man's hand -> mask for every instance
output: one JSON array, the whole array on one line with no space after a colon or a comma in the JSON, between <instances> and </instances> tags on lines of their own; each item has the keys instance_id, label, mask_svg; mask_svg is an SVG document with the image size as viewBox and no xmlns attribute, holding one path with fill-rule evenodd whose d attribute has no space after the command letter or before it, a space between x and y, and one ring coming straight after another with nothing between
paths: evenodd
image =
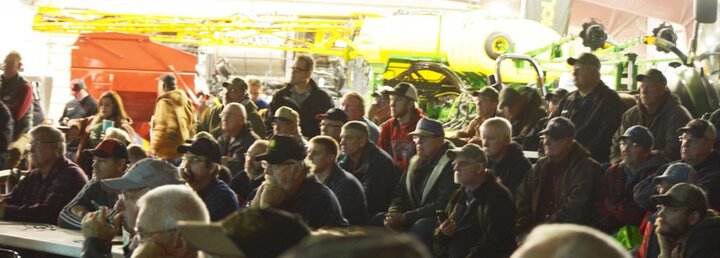
<instances>
[{"instance_id":1,"label":"man's hand","mask_svg":"<svg viewBox=\"0 0 720 258\"><path fill-rule=\"evenodd\" d=\"M88 211L84 206L78 205L74 205L70 210L71 213L79 218L83 218L88 212Z\"/></svg>"},{"instance_id":2,"label":"man's hand","mask_svg":"<svg viewBox=\"0 0 720 258\"><path fill-rule=\"evenodd\" d=\"M655 233L657 238L660 251L658 258L667 258L671 257L671 254L674 248L675 248L675 244L672 240L660 233L660 221L664 218L658 218L655 222Z\"/></svg>"},{"instance_id":3,"label":"man's hand","mask_svg":"<svg viewBox=\"0 0 720 258\"><path fill-rule=\"evenodd\" d=\"M394 213L387 213L384 222L385 227L387 227L393 230L400 231L402 231L404 223L405 217L406 216L402 213L398 213L392 212Z\"/></svg>"},{"instance_id":4,"label":"man's hand","mask_svg":"<svg viewBox=\"0 0 720 258\"><path fill-rule=\"evenodd\" d=\"M442 222L439 227L440 231L440 232L446 236L451 237L456 233L457 228L457 224L453 219L449 219Z\"/></svg>"},{"instance_id":5,"label":"man's hand","mask_svg":"<svg viewBox=\"0 0 720 258\"><path fill-rule=\"evenodd\" d=\"M110 243L114 236L118 234L122 221L122 217L120 214L116 214L112 219L114 225L110 225L107 218L109 211L108 207L102 206L99 211L87 213L87 215L82 219L81 226L81 231L85 238L93 237L98 238Z\"/></svg>"}]
</instances>

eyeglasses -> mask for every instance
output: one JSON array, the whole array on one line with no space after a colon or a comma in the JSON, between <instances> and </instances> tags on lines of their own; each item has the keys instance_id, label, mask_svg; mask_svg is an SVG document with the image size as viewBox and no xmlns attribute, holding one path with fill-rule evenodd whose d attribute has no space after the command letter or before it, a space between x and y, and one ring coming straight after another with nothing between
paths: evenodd
<instances>
[{"instance_id":1,"label":"eyeglasses","mask_svg":"<svg viewBox=\"0 0 720 258\"><path fill-rule=\"evenodd\" d=\"M293 161L287 161L280 164L270 164L269 162L265 161L261 161L261 164L262 168L266 169L270 168L269 169L273 171L279 170L282 166L294 164L296 163Z\"/></svg>"},{"instance_id":2,"label":"eyeglasses","mask_svg":"<svg viewBox=\"0 0 720 258\"><path fill-rule=\"evenodd\" d=\"M224 112L220 113L219 115L221 118L226 117L233 116L237 116L241 115L240 113Z\"/></svg>"},{"instance_id":3,"label":"eyeglasses","mask_svg":"<svg viewBox=\"0 0 720 258\"><path fill-rule=\"evenodd\" d=\"M683 142L687 141L687 145L694 145L698 143L703 139L689 136L682 135L678 137L678 141L682 143Z\"/></svg>"},{"instance_id":4,"label":"eyeglasses","mask_svg":"<svg viewBox=\"0 0 720 258\"><path fill-rule=\"evenodd\" d=\"M453 164L456 165L461 166L459 167L464 167L475 163L479 163L479 161L470 160L466 160L464 161L454 161Z\"/></svg>"}]
</instances>

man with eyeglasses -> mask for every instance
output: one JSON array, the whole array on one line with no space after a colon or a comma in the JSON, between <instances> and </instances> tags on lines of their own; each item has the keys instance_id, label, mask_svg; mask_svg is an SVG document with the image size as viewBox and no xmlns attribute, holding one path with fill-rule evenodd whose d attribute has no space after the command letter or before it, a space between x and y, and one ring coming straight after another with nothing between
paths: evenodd
<instances>
[{"instance_id":1,"label":"man with eyeglasses","mask_svg":"<svg viewBox=\"0 0 720 258\"><path fill-rule=\"evenodd\" d=\"M660 207L656 223L657 227L656 231L660 249L660 253L657 257L663 258L678 257L694 258L699 257L720 257L720 246L717 242L717 238L720 234L720 219L715 212L709 210L708 200L702 188L695 185L684 183L679 183L671 188L667 193L652 196L651 200Z\"/></svg>"},{"instance_id":2,"label":"man with eyeglasses","mask_svg":"<svg viewBox=\"0 0 720 258\"><path fill-rule=\"evenodd\" d=\"M333 138L336 142L340 142L340 135L342 126L349 121L349 117L342 109L338 108L332 108L323 114L319 114L314 118L320 121L321 134Z\"/></svg>"},{"instance_id":3,"label":"man with eyeglasses","mask_svg":"<svg viewBox=\"0 0 720 258\"><path fill-rule=\"evenodd\" d=\"M658 168L669 162L659 151L652 151L654 144L654 138L649 129L643 126L637 125L627 129L619 139L622 159L620 163L611 165L604 173L604 185L600 189L600 200L596 214L600 229L608 233L612 233L626 225L638 225L646 211L634 201L634 188L641 182L656 175Z\"/></svg>"},{"instance_id":4,"label":"man with eyeglasses","mask_svg":"<svg viewBox=\"0 0 720 258\"><path fill-rule=\"evenodd\" d=\"M602 179L602 173L599 165L582 145L575 140L576 127L567 117L555 117L549 121L545 129L540 132L542 140L545 156L539 159L518 188L516 195L516 204L518 211L518 216L516 224L517 235L522 238L537 225L548 223L571 223L585 225L591 225L592 221L593 207L595 203L598 188Z\"/></svg>"},{"instance_id":5,"label":"man with eyeglasses","mask_svg":"<svg viewBox=\"0 0 720 258\"><path fill-rule=\"evenodd\" d=\"M315 62L311 55L301 54L296 57L291 69L291 75L290 82L283 88L278 91L273 95L272 100L268 107L267 114L273 114L282 106L288 107L297 112L299 116L300 125L303 136L311 138L320 134L320 124L314 117L325 112L334 106L332 99L324 90L322 90L312 78ZM272 117L268 115L265 121L267 130L266 137L272 135L271 124L273 121Z\"/></svg>"},{"instance_id":6,"label":"man with eyeglasses","mask_svg":"<svg viewBox=\"0 0 720 258\"><path fill-rule=\"evenodd\" d=\"M198 249L183 238L178 230L178 221L195 221L199 223L210 223L208 213L202 202L190 187L179 185L167 185L153 189L138 200L139 211L135 230L141 243L132 255L137 258L148 257L163 258L161 257L192 258L199 257Z\"/></svg>"},{"instance_id":7,"label":"man with eyeglasses","mask_svg":"<svg viewBox=\"0 0 720 258\"><path fill-rule=\"evenodd\" d=\"M714 149L714 143L717 137L715 127L709 121L702 119L694 119L678 130L680 147L681 160L677 161L689 164L698 172L699 178L697 184L705 189L707 198L711 208L720 210L720 155ZM640 205L648 210L655 210L649 199L650 196L657 193L652 183L647 179L635 188L635 193L636 199ZM658 171L663 171L668 166L664 166Z\"/></svg>"},{"instance_id":8,"label":"man with eyeglasses","mask_svg":"<svg viewBox=\"0 0 720 258\"><path fill-rule=\"evenodd\" d=\"M9 110L12 116L13 125L9 156L4 168L11 169L18 166L23 154L28 150L25 148L28 141L27 133L31 128L33 124L33 90L31 84L18 73L23 69L22 57L17 51L10 51L4 59L3 68L3 73L0 77L0 97Z\"/></svg>"},{"instance_id":9,"label":"man with eyeglasses","mask_svg":"<svg viewBox=\"0 0 720 258\"><path fill-rule=\"evenodd\" d=\"M64 157L65 147L64 134L59 130L51 126L41 125L30 130L30 135L28 147L29 153L29 159L33 168L15 187L11 192L0 199L0 219L17 221L56 224L60 213L64 206L71 201L83 187L87 181L87 177L75 163Z\"/></svg>"},{"instance_id":10,"label":"man with eyeglasses","mask_svg":"<svg viewBox=\"0 0 720 258\"><path fill-rule=\"evenodd\" d=\"M454 175L454 182L462 186L453 195L444 210L448 218L438 218L439 225L435 230L434 236L436 245L439 249L435 250L436 257L508 257L516 248L514 227L516 215L516 209L510 191L496 180L490 171L485 170L488 159L486 154L481 147L475 144L469 143L462 147L448 150L445 155L452 160Z\"/></svg>"},{"instance_id":11,"label":"man with eyeglasses","mask_svg":"<svg viewBox=\"0 0 720 258\"><path fill-rule=\"evenodd\" d=\"M652 182L658 194L665 194L670 188L679 183L684 183L695 184L698 178L698 174L692 166L684 163L674 163L669 166L662 175L656 176L652 178ZM641 244L634 250L634 257L639 258L653 258L658 257L660 251L657 237L655 233L656 227L655 222L658 216L658 211L648 211L639 225L639 232L643 237Z\"/></svg>"},{"instance_id":12,"label":"man with eyeglasses","mask_svg":"<svg viewBox=\"0 0 720 258\"><path fill-rule=\"evenodd\" d=\"M110 257L111 243L113 237L117 235L121 225L124 230L125 239L123 249L126 257L130 257L140 241L136 236L135 228L139 210L137 202L142 196L151 190L160 186L185 184L180 175L178 168L165 161L148 158L139 161L134 165L120 178L107 179L101 180L104 189L110 192L119 193L119 198L114 207L116 215L107 218L112 212L107 207L101 206L99 211L88 213L81 222L81 230L85 239L83 244L82 257Z\"/></svg>"},{"instance_id":13,"label":"man with eyeglasses","mask_svg":"<svg viewBox=\"0 0 720 258\"><path fill-rule=\"evenodd\" d=\"M263 168L260 161L256 161L254 158L259 155L265 153L267 150L268 144L268 140L258 140L253 143L245 154L244 170L236 174L229 183L230 188L235 192L241 208L245 206L247 201L251 199L251 196L254 196L257 189L264 181L265 177L263 173Z\"/></svg>"},{"instance_id":14,"label":"man with eyeglasses","mask_svg":"<svg viewBox=\"0 0 720 258\"><path fill-rule=\"evenodd\" d=\"M189 141L177 147L177 151L183 154L182 176L190 187L194 189L203 201L209 212L211 221L218 221L239 208L239 203L235 194L228 186L225 182L221 181L218 177L222 170L220 148L216 141L209 135L206 137L195 137L194 141ZM206 134L204 131L198 134Z\"/></svg>"},{"instance_id":15,"label":"man with eyeglasses","mask_svg":"<svg viewBox=\"0 0 720 258\"><path fill-rule=\"evenodd\" d=\"M222 114L225 110L226 106L232 103L236 103L242 105L245 109L245 114L246 126L251 128L257 135L263 138L265 134L265 124L257 111L257 107L250 98L248 94L248 85L245 80L237 76L230 76L227 81L223 82L222 85L225 89L224 94L224 100L223 104L215 104L208 109L197 122L196 127L196 132L209 132L213 137L218 138L223 135L222 120Z\"/></svg>"},{"instance_id":16,"label":"man with eyeglasses","mask_svg":"<svg viewBox=\"0 0 720 258\"><path fill-rule=\"evenodd\" d=\"M308 225L314 229L325 227L343 227L348 225L348 221L344 217L339 203L334 193L311 174L312 164L305 160L307 151L295 138L276 135L269 141L267 152L255 157L255 161L261 161L266 179L264 183L259 187L256 195L249 205L253 208L276 208L299 214Z\"/></svg>"},{"instance_id":17,"label":"man with eyeglasses","mask_svg":"<svg viewBox=\"0 0 720 258\"><path fill-rule=\"evenodd\" d=\"M65 228L79 230L81 225L82 218L89 212L96 211L98 208L94 205L100 205L109 207L113 207L118 197L116 193L110 193L102 189L101 180L121 177L125 172L128 166L128 152L125 144L115 139L106 139L99 144L95 149L85 150L82 155L93 155L93 160L92 167L93 177L82 189L63 209L58 218L58 226Z\"/></svg>"},{"instance_id":18,"label":"man with eyeglasses","mask_svg":"<svg viewBox=\"0 0 720 258\"><path fill-rule=\"evenodd\" d=\"M442 125L439 121L427 118L423 118L418 121L415 131L410 133L416 148L417 152L409 162L408 170L401 178L395 194L384 220L384 226L395 231L409 231L419 237L422 242L430 249L433 242L432 235L436 225L435 211L444 208L453 192L459 187L453 181L453 168L449 158L444 153L449 149L454 148L454 144L444 139L445 133Z\"/></svg>"},{"instance_id":19,"label":"man with eyeglasses","mask_svg":"<svg viewBox=\"0 0 720 258\"><path fill-rule=\"evenodd\" d=\"M222 164L229 168L233 175L242 170L245 163L245 154L250 146L256 141L260 139L258 135L252 131L248 125L247 118L247 113L245 107L238 103L225 104L224 112L220 113L221 121L222 135L217 140L220 147L222 158Z\"/></svg>"},{"instance_id":20,"label":"man with eyeglasses","mask_svg":"<svg viewBox=\"0 0 720 258\"><path fill-rule=\"evenodd\" d=\"M637 75L636 79L639 83L639 88L638 103L623 114L621 124L616 134L618 136L627 129L635 125L641 125L647 127L652 133L655 139L654 150L658 150L670 160L677 160L680 156L680 144L676 139L678 129L688 123L692 118L690 113L680 102L679 98L671 93L667 86L667 80L660 70L650 69L644 74ZM612 163L617 163L621 161L620 141L615 137L610 156Z\"/></svg>"}]
</instances>

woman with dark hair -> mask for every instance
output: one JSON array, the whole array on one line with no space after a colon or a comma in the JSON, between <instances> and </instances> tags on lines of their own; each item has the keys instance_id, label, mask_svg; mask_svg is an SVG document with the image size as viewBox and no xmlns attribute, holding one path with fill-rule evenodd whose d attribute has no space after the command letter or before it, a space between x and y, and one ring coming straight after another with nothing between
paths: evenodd
<instances>
[{"instance_id":1,"label":"woman with dark hair","mask_svg":"<svg viewBox=\"0 0 720 258\"><path fill-rule=\"evenodd\" d=\"M80 133L80 141L76 158L76 162L85 172L90 178L92 174L92 158L83 154L83 150L95 148L105 137L105 131L109 128L114 127L126 131L131 140L135 138L135 133L132 127L132 120L127 114L125 110L120 95L113 91L107 91L100 96L98 103L98 113L93 116L85 118L72 120L68 123L71 126L78 126Z\"/></svg>"}]
</instances>

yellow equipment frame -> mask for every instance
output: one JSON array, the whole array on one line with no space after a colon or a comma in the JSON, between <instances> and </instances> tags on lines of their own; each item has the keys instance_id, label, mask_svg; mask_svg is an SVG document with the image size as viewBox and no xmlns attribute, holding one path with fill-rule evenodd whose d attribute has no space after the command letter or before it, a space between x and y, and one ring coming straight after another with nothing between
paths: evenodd
<instances>
[{"instance_id":1,"label":"yellow equipment frame","mask_svg":"<svg viewBox=\"0 0 720 258\"><path fill-rule=\"evenodd\" d=\"M265 15L254 18L243 15L234 15L226 17L203 17L116 13L109 13L92 10L63 8L48 6L40 6L34 18L33 29L41 32L71 34L98 32L117 32L147 35L153 40L159 42L187 44L201 46L231 46L275 49L327 55L341 56L348 60L356 56L352 52L358 48L353 41L354 36L358 34L366 17L380 17L379 15L366 13L354 13L347 15Z\"/></svg>"}]
</instances>

